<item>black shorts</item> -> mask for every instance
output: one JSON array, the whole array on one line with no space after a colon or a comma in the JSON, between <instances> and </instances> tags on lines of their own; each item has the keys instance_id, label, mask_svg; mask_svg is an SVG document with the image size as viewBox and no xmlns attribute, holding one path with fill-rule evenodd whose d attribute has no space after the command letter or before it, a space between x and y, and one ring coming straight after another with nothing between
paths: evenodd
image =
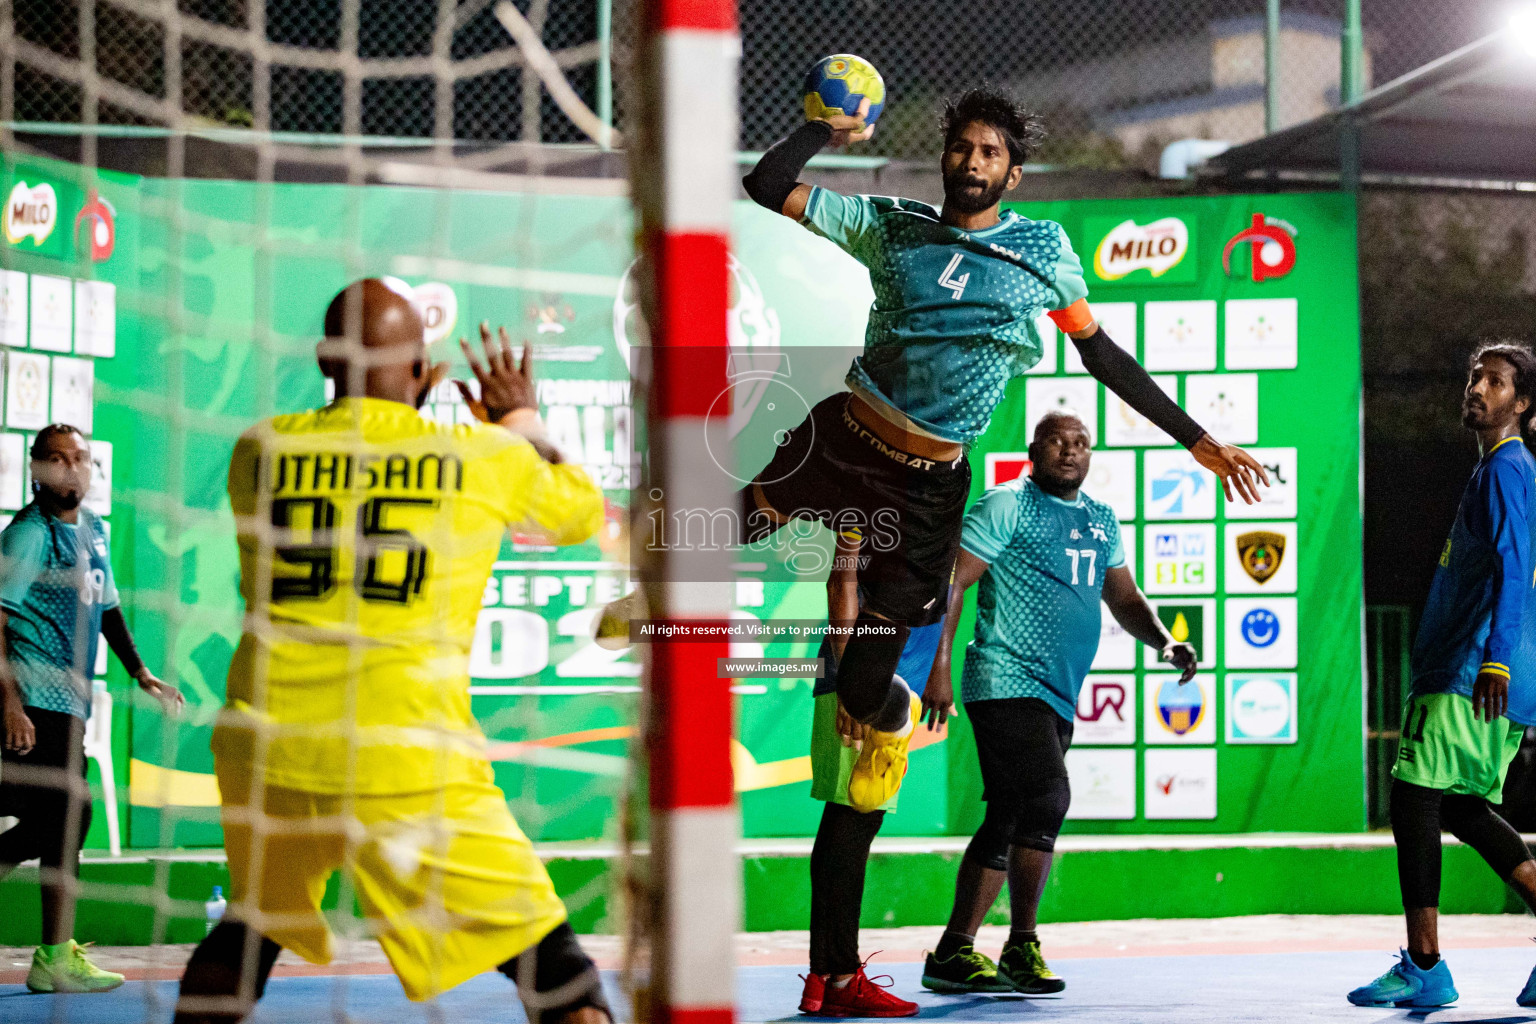
<instances>
[{"instance_id":1,"label":"black shorts","mask_svg":"<svg viewBox=\"0 0 1536 1024\"><path fill-rule=\"evenodd\" d=\"M1042 781L1067 777L1065 755L1071 744L1074 726L1042 699L1028 697L981 700L967 703L964 709L974 733L984 790L983 799L1014 807L1041 789Z\"/></svg>"},{"instance_id":2,"label":"black shorts","mask_svg":"<svg viewBox=\"0 0 1536 1024\"><path fill-rule=\"evenodd\" d=\"M971 482L970 464L964 455L951 463L938 463L889 447L847 411L852 394L842 391L818 403L804 421L789 432L757 480L769 504L783 516L818 520L837 533L856 529L863 537L859 578L868 611L911 626L927 625L943 616Z\"/></svg>"}]
</instances>

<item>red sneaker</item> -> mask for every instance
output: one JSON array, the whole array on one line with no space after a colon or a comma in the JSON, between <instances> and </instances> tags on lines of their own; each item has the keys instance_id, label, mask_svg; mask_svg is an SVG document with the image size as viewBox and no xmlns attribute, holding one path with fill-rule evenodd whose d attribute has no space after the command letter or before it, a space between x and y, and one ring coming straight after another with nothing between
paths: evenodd
<instances>
[{"instance_id":1,"label":"red sneaker","mask_svg":"<svg viewBox=\"0 0 1536 1024\"><path fill-rule=\"evenodd\" d=\"M916 1015L920 1010L917 1003L901 999L886 991L894 981L887 975L877 976L887 979L883 983L870 979L862 966L844 988L826 985L820 1012L823 1016L848 1017L904 1017Z\"/></svg>"},{"instance_id":2,"label":"red sneaker","mask_svg":"<svg viewBox=\"0 0 1536 1024\"><path fill-rule=\"evenodd\" d=\"M826 982L825 977L812 972L802 976L805 982L799 1007L800 1012L810 1014L818 1014L822 1011Z\"/></svg>"}]
</instances>

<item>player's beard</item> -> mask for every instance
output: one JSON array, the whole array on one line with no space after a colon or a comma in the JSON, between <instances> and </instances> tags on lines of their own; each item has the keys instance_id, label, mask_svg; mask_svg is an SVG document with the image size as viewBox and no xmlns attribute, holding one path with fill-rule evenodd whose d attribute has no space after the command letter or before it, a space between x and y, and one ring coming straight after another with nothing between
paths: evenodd
<instances>
[{"instance_id":1,"label":"player's beard","mask_svg":"<svg viewBox=\"0 0 1536 1024\"><path fill-rule=\"evenodd\" d=\"M50 487L39 486L40 496L46 496L47 502L60 511L70 511L79 507L83 501L83 493L73 488L62 491Z\"/></svg>"},{"instance_id":2,"label":"player's beard","mask_svg":"<svg viewBox=\"0 0 1536 1024\"><path fill-rule=\"evenodd\" d=\"M1074 476L1053 474L1036 467L1035 472L1036 482L1049 493L1063 493L1080 490L1088 474L1088 468L1085 464L1080 473Z\"/></svg>"},{"instance_id":3,"label":"player's beard","mask_svg":"<svg viewBox=\"0 0 1536 1024\"><path fill-rule=\"evenodd\" d=\"M1473 404L1464 401L1462 412L1462 422L1465 427L1472 430L1484 430L1496 423L1502 417L1504 410L1493 411L1485 403Z\"/></svg>"},{"instance_id":4,"label":"player's beard","mask_svg":"<svg viewBox=\"0 0 1536 1024\"><path fill-rule=\"evenodd\" d=\"M943 182L947 207L961 214L975 214L986 210L997 204L1006 190L1006 179L988 183L979 190L971 188L980 181L963 172L944 177Z\"/></svg>"}]
</instances>

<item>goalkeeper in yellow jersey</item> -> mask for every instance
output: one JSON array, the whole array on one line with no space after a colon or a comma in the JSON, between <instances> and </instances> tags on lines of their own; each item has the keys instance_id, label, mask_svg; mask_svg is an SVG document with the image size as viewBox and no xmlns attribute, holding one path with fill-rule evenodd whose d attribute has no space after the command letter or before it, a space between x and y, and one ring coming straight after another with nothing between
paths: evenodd
<instances>
[{"instance_id":1,"label":"goalkeeper in yellow jersey","mask_svg":"<svg viewBox=\"0 0 1536 1024\"><path fill-rule=\"evenodd\" d=\"M425 1000L493 967L513 979L534 1023L597 1024L610 1019L594 965L579 948L549 877L496 787L468 694L468 653L486 582L509 526L567 545L592 537L604 518L602 493L581 468L567 464L541 439L527 350L519 367L505 333L481 328L484 363L463 346L482 391L474 407L490 422L446 427L423 418L418 409L447 366L429 364L422 322L401 286L370 278L345 288L327 309L319 367L335 383L337 399L322 409L266 419L240 437L230 464L229 492L238 527L245 622L213 743L231 885L229 913L194 952L182 980L177 1023L239 1021L259 999L280 947L315 963L330 962L332 938L319 909L329 876L343 869L409 998Z\"/></svg>"}]
</instances>

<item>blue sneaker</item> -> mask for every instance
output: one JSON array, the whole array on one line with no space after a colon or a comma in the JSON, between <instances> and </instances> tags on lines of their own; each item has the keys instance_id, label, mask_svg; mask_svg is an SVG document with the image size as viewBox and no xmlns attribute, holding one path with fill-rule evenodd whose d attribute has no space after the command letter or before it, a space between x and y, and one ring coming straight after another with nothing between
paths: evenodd
<instances>
[{"instance_id":1,"label":"blue sneaker","mask_svg":"<svg viewBox=\"0 0 1536 1024\"><path fill-rule=\"evenodd\" d=\"M1369 984L1351 991L1347 997L1349 1002L1357 1006L1430 1008L1448 1005L1458 998L1447 962L1442 958L1429 970L1420 969L1413 962L1406 950L1400 950L1400 959L1392 968Z\"/></svg>"},{"instance_id":2,"label":"blue sneaker","mask_svg":"<svg viewBox=\"0 0 1536 1024\"><path fill-rule=\"evenodd\" d=\"M1533 968L1532 972L1527 981L1523 990L1517 998L1517 1004L1523 1007L1536 1007L1536 968Z\"/></svg>"}]
</instances>

